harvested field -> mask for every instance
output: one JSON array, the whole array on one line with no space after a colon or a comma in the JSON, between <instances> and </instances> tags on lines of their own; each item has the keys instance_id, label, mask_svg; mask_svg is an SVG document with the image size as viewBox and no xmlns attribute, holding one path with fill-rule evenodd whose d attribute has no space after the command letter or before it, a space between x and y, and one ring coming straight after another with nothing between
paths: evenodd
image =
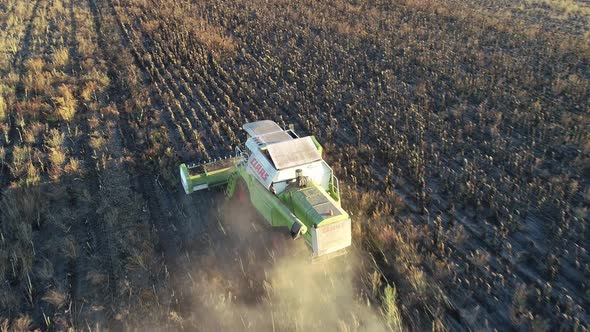
<instances>
[{"instance_id":1,"label":"harvested field","mask_svg":"<svg viewBox=\"0 0 590 332\"><path fill-rule=\"evenodd\" d=\"M590 115L590 6L587 1L563 0L482 1L478 0L313 1L73 0L0 1L0 246L0 330L174 330L337 331L422 330L583 331L590 329ZM353 214L353 251L348 255L322 265L307 265L305 244L284 239L287 233L268 228L250 206L225 200L222 189L185 195L177 172L179 163L227 157L245 139L241 124L269 118L284 127L293 124L297 133L317 136L340 182L345 209Z\"/></svg>"}]
</instances>

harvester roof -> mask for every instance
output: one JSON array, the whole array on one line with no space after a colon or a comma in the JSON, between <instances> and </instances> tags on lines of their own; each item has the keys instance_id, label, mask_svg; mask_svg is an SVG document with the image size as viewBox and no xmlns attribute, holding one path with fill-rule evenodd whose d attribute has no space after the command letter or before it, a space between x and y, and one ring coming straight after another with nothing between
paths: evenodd
<instances>
[{"instance_id":1,"label":"harvester roof","mask_svg":"<svg viewBox=\"0 0 590 332\"><path fill-rule=\"evenodd\" d=\"M321 160L322 158L311 137L303 137L270 144L266 146L271 159L277 170L289 168L302 165Z\"/></svg>"},{"instance_id":2,"label":"harvester roof","mask_svg":"<svg viewBox=\"0 0 590 332\"><path fill-rule=\"evenodd\" d=\"M280 142L292 140L294 138L286 132L285 131L281 131L279 132L273 132L257 136L253 139L260 145L267 145Z\"/></svg>"},{"instance_id":3,"label":"harvester roof","mask_svg":"<svg viewBox=\"0 0 590 332\"><path fill-rule=\"evenodd\" d=\"M243 127L250 137L246 144L255 154L261 154L271 163L275 170L281 170L303 165L322 160L321 154L319 152L311 137L306 137L300 138L291 131L285 131L273 121L267 120L263 120L244 124Z\"/></svg>"},{"instance_id":4,"label":"harvester roof","mask_svg":"<svg viewBox=\"0 0 590 332\"><path fill-rule=\"evenodd\" d=\"M259 121L243 124L243 128L250 136L254 137L263 135L276 132L283 132L282 128L273 121L269 120L263 120Z\"/></svg>"}]
</instances>

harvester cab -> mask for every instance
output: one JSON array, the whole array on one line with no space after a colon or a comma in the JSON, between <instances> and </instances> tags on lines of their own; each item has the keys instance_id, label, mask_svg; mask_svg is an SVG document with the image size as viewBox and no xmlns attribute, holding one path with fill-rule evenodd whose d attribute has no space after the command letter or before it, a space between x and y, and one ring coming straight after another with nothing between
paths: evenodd
<instances>
[{"instance_id":1,"label":"harvester cab","mask_svg":"<svg viewBox=\"0 0 590 332\"><path fill-rule=\"evenodd\" d=\"M322 147L314 136L300 137L291 129L284 130L273 121L263 120L244 124L243 128L247 134L247 140L242 148L236 148L236 154L224 159L196 165L180 164L180 172L183 188L187 194L216 186L225 185L227 197L231 197L235 194L237 185L241 180L247 189L249 198L252 204L271 226L288 228L294 239L302 237L312 250L314 257L340 255L351 243L351 218L341 206L338 181L329 165L322 158Z\"/></svg>"}]
</instances>

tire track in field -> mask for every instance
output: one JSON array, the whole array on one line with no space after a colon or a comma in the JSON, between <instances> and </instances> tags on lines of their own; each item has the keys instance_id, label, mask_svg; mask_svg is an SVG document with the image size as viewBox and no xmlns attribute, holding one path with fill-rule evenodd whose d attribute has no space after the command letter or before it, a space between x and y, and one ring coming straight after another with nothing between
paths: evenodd
<instances>
[{"instance_id":1,"label":"tire track in field","mask_svg":"<svg viewBox=\"0 0 590 332\"><path fill-rule=\"evenodd\" d=\"M108 276L109 303L116 306L117 290L118 284L120 277L115 266L117 259L115 255L116 250L113 248L112 239L115 239L116 234L111 224L105 220L102 216L96 215L93 221L90 222L90 228L89 233L93 234L100 253L99 257L106 259L105 266ZM106 48L106 41L103 33L100 15L94 0L88 0L88 7L91 13L94 32L96 33L97 43L100 49L97 54L104 59L108 59L105 54ZM109 154L117 155L121 149L116 147L121 142L117 132L106 126L103 121L99 131L101 133L109 133L112 138L108 140ZM92 183L92 187L96 188L93 192L97 194L101 193L109 195L109 191L103 192L102 187L104 182L112 180L108 178L101 178L101 173L104 174L105 168L102 172L95 166L95 174L89 179ZM123 328L121 322L112 319L116 312L112 312L111 318L107 316L105 324L116 330ZM111 90L114 89L112 85L116 80L116 75L111 65L108 70L107 74L111 81ZM87 148L85 155L85 160L90 166L93 162L94 158L91 149ZM90 132L88 130L86 139L89 139ZM111 151L110 146L116 146ZM119 172L116 168L114 172Z\"/></svg>"},{"instance_id":2,"label":"tire track in field","mask_svg":"<svg viewBox=\"0 0 590 332\"><path fill-rule=\"evenodd\" d=\"M31 15L27 21L27 25L25 29L25 33L19 44L19 50L13 59L12 66L18 68L22 71L23 70L23 66L29 52L31 46L31 42L34 25L34 19L38 16L39 12L39 6L42 0L36 0L34 5L32 11Z\"/></svg>"},{"instance_id":3,"label":"tire track in field","mask_svg":"<svg viewBox=\"0 0 590 332\"><path fill-rule=\"evenodd\" d=\"M72 76L77 77L81 70L81 66L80 61L81 57L78 51L79 43L77 39L78 29L78 24L76 20L76 14L74 9L76 5L76 0L70 0L69 7L70 18L70 22L69 49L70 58L72 63L71 66L71 72Z\"/></svg>"},{"instance_id":4,"label":"tire track in field","mask_svg":"<svg viewBox=\"0 0 590 332\"><path fill-rule=\"evenodd\" d=\"M90 272L92 267L88 266L91 258L87 244L92 243L96 243L94 223L87 220L84 222L78 222L73 224L72 232L74 233L78 248L86 248L80 252L84 253L84 258L79 255L71 260L69 264L68 282L70 289L71 302L73 306L72 317L73 328L77 328L83 324L78 320L86 300L84 296L84 274ZM95 161L93 158L90 146L90 134L91 130L87 122L88 110L85 104L81 109L84 110L84 114L78 114L78 118L83 117L82 121L77 122L82 132L86 133L73 143L72 152L84 162L88 169L95 169L93 165ZM79 72L75 69L80 68L80 55L78 51L78 23L76 20L75 10L76 6L75 0L70 0L68 5L70 25L69 23L68 50L72 77L78 78ZM91 192L95 192L99 187L98 181L96 180L97 174L90 174L87 179L83 182ZM97 217L94 212L96 208L93 201L93 210L89 216L96 221Z\"/></svg>"}]
</instances>

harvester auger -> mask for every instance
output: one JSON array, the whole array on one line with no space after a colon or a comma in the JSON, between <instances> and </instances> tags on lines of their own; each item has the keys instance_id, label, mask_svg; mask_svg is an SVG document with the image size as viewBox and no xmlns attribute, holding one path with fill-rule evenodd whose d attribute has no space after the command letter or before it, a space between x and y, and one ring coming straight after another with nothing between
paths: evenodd
<instances>
[{"instance_id":1,"label":"harvester auger","mask_svg":"<svg viewBox=\"0 0 590 332\"><path fill-rule=\"evenodd\" d=\"M302 236L311 249L313 258L337 256L345 252L345 248L351 246L351 218L341 206L338 181L329 165L322 158L322 147L313 136L300 137L292 130L283 130L274 121L264 120L245 124L243 128L248 135L244 148L237 148L234 156L204 164L194 165L180 164L180 174L183 187L187 194L200 190L225 185L226 194L229 199L235 194L237 185L241 180L246 186L251 203L272 227L288 227L294 240Z\"/></svg>"}]
</instances>

